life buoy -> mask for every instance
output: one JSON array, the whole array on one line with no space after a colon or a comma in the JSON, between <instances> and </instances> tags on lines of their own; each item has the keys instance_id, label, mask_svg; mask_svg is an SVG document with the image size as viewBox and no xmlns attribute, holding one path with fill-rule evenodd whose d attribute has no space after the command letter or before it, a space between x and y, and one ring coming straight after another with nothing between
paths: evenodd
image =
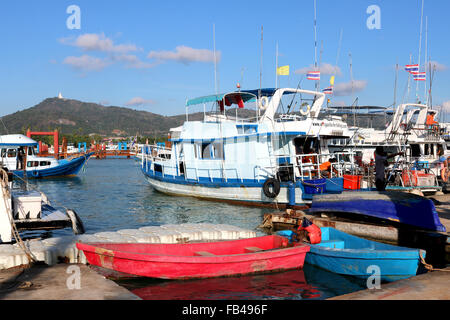
<instances>
[{"instance_id":1,"label":"life buoy","mask_svg":"<svg viewBox=\"0 0 450 320\"><path fill-rule=\"evenodd\" d=\"M312 244L317 244L321 243L321 229L316 225L306 218L303 218L302 224L298 229L298 231L303 231L303 230L307 232L307 240Z\"/></svg>"},{"instance_id":2,"label":"life buoy","mask_svg":"<svg viewBox=\"0 0 450 320\"><path fill-rule=\"evenodd\" d=\"M263 96L259 101L258 105L259 109L263 111L267 109L269 104L269 101L267 97L265 96Z\"/></svg>"},{"instance_id":3,"label":"life buoy","mask_svg":"<svg viewBox=\"0 0 450 320\"><path fill-rule=\"evenodd\" d=\"M279 194L281 189L280 182L276 179L270 178L266 180L263 186L263 191L265 195L269 198L273 199L277 197Z\"/></svg>"},{"instance_id":4,"label":"life buoy","mask_svg":"<svg viewBox=\"0 0 450 320\"><path fill-rule=\"evenodd\" d=\"M310 105L307 105L307 108L305 112L303 109L300 109L300 114L304 116L306 116L310 113L311 107Z\"/></svg>"},{"instance_id":5,"label":"life buoy","mask_svg":"<svg viewBox=\"0 0 450 320\"><path fill-rule=\"evenodd\" d=\"M444 167L441 171L441 177L442 181L446 183L448 180L448 174L449 172L447 167Z\"/></svg>"}]
</instances>

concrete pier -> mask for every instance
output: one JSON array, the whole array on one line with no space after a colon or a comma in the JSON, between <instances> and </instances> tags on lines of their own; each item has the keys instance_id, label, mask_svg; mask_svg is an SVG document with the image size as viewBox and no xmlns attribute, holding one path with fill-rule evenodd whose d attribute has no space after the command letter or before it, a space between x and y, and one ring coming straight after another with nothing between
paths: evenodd
<instances>
[{"instance_id":1,"label":"concrete pier","mask_svg":"<svg viewBox=\"0 0 450 320\"><path fill-rule=\"evenodd\" d=\"M381 286L381 289L369 289L331 298L327 300L450 300L450 268L446 268L445 271L436 271L391 283L387 284Z\"/></svg>"},{"instance_id":2,"label":"concrete pier","mask_svg":"<svg viewBox=\"0 0 450 320\"><path fill-rule=\"evenodd\" d=\"M141 300L141 299L116 283L107 279L85 265L60 264L51 267L43 266L34 266L30 268L17 268L0 271L0 300L27 300L31 301L36 300ZM78 277L77 280L72 280L72 277Z\"/></svg>"},{"instance_id":3,"label":"concrete pier","mask_svg":"<svg viewBox=\"0 0 450 320\"><path fill-rule=\"evenodd\" d=\"M45 263L50 266L63 262L68 263L76 263L85 264L86 260L83 253L76 248L76 242L105 242L128 243L181 243L191 241L201 241L232 240L256 237L256 232L229 225L200 223L201 224L187 224L155 226L142 227L138 229L125 229L112 232L101 232L93 234L88 234L76 236L72 235L61 237L49 238L44 240L38 239L25 241L25 245L36 261ZM0 270L3 270L23 265L27 265L31 262L26 253L22 250L18 244L0 244Z\"/></svg>"}]
</instances>

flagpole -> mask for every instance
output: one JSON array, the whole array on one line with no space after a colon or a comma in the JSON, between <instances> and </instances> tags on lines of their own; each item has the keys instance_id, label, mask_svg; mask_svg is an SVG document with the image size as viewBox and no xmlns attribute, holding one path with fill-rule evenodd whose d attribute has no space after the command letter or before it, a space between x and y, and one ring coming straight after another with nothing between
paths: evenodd
<instances>
[{"instance_id":1,"label":"flagpole","mask_svg":"<svg viewBox=\"0 0 450 320\"><path fill-rule=\"evenodd\" d=\"M217 77L217 67L216 50L215 32L215 24L213 24L213 36L214 54L214 68L215 86L215 91L216 95L218 94Z\"/></svg>"},{"instance_id":2,"label":"flagpole","mask_svg":"<svg viewBox=\"0 0 450 320\"><path fill-rule=\"evenodd\" d=\"M425 77L427 76L428 66L428 61L427 63L428 55L428 16L426 16L426 21L425 26L426 24L425 31L426 29L426 34L425 39L426 37L425 44ZM425 81L425 91L424 96L425 100L425 104L428 104L427 84L427 83L426 79Z\"/></svg>"},{"instance_id":3,"label":"flagpole","mask_svg":"<svg viewBox=\"0 0 450 320\"><path fill-rule=\"evenodd\" d=\"M278 89L278 41L276 44L276 84L275 88Z\"/></svg>"},{"instance_id":4,"label":"flagpole","mask_svg":"<svg viewBox=\"0 0 450 320\"><path fill-rule=\"evenodd\" d=\"M419 56L418 56L419 72L420 72L421 57L422 41L423 20L424 2L424 0L422 0L421 19L420 29L419 46ZM419 99L418 91L419 87L419 81L417 81L416 88L416 96L417 102Z\"/></svg>"},{"instance_id":5,"label":"flagpole","mask_svg":"<svg viewBox=\"0 0 450 320\"><path fill-rule=\"evenodd\" d=\"M261 26L261 51L260 56L261 54L260 61L260 84L259 97L257 98L261 98L262 82L262 77L263 59L263 26Z\"/></svg>"},{"instance_id":6,"label":"flagpole","mask_svg":"<svg viewBox=\"0 0 450 320\"><path fill-rule=\"evenodd\" d=\"M408 78L408 87L407 102L409 102L410 98L410 88L411 86L410 87L411 82L410 84L411 77L411 73L409 71ZM410 54L410 66L412 63L412 54Z\"/></svg>"},{"instance_id":7,"label":"flagpole","mask_svg":"<svg viewBox=\"0 0 450 320\"><path fill-rule=\"evenodd\" d=\"M320 71L318 70L317 61L317 9L316 0L314 0L314 38L315 56L315 71ZM318 89L318 83L316 80L316 92Z\"/></svg>"}]
</instances>

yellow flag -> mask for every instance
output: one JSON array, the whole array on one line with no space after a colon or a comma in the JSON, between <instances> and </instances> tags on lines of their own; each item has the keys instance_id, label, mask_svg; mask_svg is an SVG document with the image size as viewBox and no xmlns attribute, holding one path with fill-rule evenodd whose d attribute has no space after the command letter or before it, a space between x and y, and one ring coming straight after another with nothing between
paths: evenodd
<instances>
[{"instance_id":1,"label":"yellow flag","mask_svg":"<svg viewBox=\"0 0 450 320\"><path fill-rule=\"evenodd\" d=\"M335 76L332 76L330 79L330 85L333 86L334 86L335 78Z\"/></svg>"},{"instance_id":2,"label":"yellow flag","mask_svg":"<svg viewBox=\"0 0 450 320\"><path fill-rule=\"evenodd\" d=\"M283 66L278 68L277 71L277 75L286 76L288 76L290 71L289 65L287 66Z\"/></svg>"}]
</instances>

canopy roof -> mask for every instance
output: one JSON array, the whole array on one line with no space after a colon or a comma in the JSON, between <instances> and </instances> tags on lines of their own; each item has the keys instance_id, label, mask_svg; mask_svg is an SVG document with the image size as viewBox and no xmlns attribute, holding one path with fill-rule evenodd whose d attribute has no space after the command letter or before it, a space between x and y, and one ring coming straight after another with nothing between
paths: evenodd
<instances>
[{"instance_id":1,"label":"canopy roof","mask_svg":"<svg viewBox=\"0 0 450 320\"><path fill-rule=\"evenodd\" d=\"M266 89L245 90L239 91L223 94L218 94L212 95L191 99L186 101L186 106L196 105L211 102L218 102L227 99L229 103L225 105L238 104L241 97L243 102L254 102L259 95L269 97L273 96L277 89L273 88L264 88ZM284 94L292 94L295 92L287 92Z\"/></svg>"},{"instance_id":2,"label":"canopy roof","mask_svg":"<svg viewBox=\"0 0 450 320\"><path fill-rule=\"evenodd\" d=\"M19 134L15 134L13 135L6 135L0 136L0 147L22 147L20 146L27 147L31 147L39 145L36 141L26 136Z\"/></svg>"},{"instance_id":3,"label":"canopy roof","mask_svg":"<svg viewBox=\"0 0 450 320\"><path fill-rule=\"evenodd\" d=\"M328 106L329 109L344 110L383 110L387 109L386 107L376 106Z\"/></svg>"}]
</instances>

